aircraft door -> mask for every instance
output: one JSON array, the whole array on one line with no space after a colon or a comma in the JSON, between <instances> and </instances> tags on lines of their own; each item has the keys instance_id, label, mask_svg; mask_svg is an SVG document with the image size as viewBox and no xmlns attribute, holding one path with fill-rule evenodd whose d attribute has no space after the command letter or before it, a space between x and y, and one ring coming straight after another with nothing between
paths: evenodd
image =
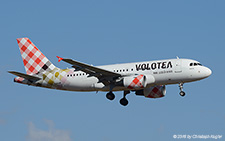
<instances>
[{"instance_id":1,"label":"aircraft door","mask_svg":"<svg viewBox=\"0 0 225 141\"><path fill-rule=\"evenodd\" d=\"M181 68L182 64L182 60L178 59L175 61L175 73L181 73L182 71L182 66Z\"/></svg>"}]
</instances>

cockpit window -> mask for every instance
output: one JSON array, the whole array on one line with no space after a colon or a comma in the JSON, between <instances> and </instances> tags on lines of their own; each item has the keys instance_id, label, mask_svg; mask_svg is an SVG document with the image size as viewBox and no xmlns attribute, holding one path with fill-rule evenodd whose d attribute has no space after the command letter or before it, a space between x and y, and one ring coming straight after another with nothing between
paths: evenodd
<instances>
[{"instance_id":1,"label":"cockpit window","mask_svg":"<svg viewBox=\"0 0 225 141\"><path fill-rule=\"evenodd\" d=\"M203 66L199 63L190 63L190 66Z\"/></svg>"}]
</instances>

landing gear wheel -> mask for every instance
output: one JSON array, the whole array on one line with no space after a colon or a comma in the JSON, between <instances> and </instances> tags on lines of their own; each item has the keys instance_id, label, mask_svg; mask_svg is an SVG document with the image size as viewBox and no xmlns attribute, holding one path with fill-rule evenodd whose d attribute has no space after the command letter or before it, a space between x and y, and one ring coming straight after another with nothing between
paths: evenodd
<instances>
[{"instance_id":1,"label":"landing gear wheel","mask_svg":"<svg viewBox=\"0 0 225 141\"><path fill-rule=\"evenodd\" d=\"M126 106L128 104L128 100L125 98L123 98L120 100L120 104L124 106Z\"/></svg>"},{"instance_id":2,"label":"landing gear wheel","mask_svg":"<svg viewBox=\"0 0 225 141\"><path fill-rule=\"evenodd\" d=\"M180 96L183 96L181 97L185 96L185 92L183 90L183 83L180 83L179 86L180 90L180 94L179 92Z\"/></svg>"},{"instance_id":3,"label":"landing gear wheel","mask_svg":"<svg viewBox=\"0 0 225 141\"><path fill-rule=\"evenodd\" d=\"M116 97L115 96L112 92L110 92L106 94L106 98L110 100L112 100Z\"/></svg>"},{"instance_id":4,"label":"landing gear wheel","mask_svg":"<svg viewBox=\"0 0 225 141\"><path fill-rule=\"evenodd\" d=\"M185 96L185 92L183 91L181 91L180 94L182 97Z\"/></svg>"}]
</instances>

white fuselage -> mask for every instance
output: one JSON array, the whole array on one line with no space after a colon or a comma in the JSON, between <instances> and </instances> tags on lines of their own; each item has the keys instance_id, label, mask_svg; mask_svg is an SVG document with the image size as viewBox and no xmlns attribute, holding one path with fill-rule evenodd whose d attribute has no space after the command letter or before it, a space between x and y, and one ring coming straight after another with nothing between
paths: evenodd
<instances>
[{"instance_id":1,"label":"white fuselage","mask_svg":"<svg viewBox=\"0 0 225 141\"><path fill-rule=\"evenodd\" d=\"M57 56L58 62L62 61L71 65L73 69L60 69L50 62L46 56L33 44L29 38L17 38L18 43L26 73L27 74L15 71L7 71L10 73L17 76L14 80L14 82L40 87L62 90L73 91L108 91L106 98L112 101L115 97L112 91L123 91L123 96L120 100L120 104L125 106L129 103L125 96L132 91L137 95L144 96L148 98L160 98L165 96L166 92L165 85L172 84L179 84L180 91L180 95L184 97L185 93L183 90L183 84L189 82L200 80L210 76L212 72L209 68L203 66L197 61L189 59L173 59L139 62L119 64L99 66L94 66L74 60Z\"/></svg>"},{"instance_id":2,"label":"white fuselage","mask_svg":"<svg viewBox=\"0 0 225 141\"><path fill-rule=\"evenodd\" d=\"M150 83L145 87L150 87L156 85L161 85L174 84L190 82L200 80L205 78L211 75L211 71L208 67L203 66L198 62L194 60L188 59L171 59L167 60L163 60L151 61L131 63L119 64L112 65L98 66L96 67L100 68L121 74L122 76L141 75L139 74L145 75L154 79L154 83ZM75 91L108 91L110 90L109 86L105 86L103 83L99 82L98 78L89 75L81 71L76 71L75 69L71 69L71 73L67 75L67 82L62 86L64 90ZM129 90L128 88L120 86L115 86L112 91Z\"/></svg>"}]
</instances>

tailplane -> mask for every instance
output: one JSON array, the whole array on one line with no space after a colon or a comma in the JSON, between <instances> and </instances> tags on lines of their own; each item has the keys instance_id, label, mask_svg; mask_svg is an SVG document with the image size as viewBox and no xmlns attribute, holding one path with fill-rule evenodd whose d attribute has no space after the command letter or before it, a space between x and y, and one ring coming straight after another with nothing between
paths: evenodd
<instances>
[{"instance_id":1,"label":"tailplane","mask_svg":"<svg viewBox=\"0 0 225 141\"><path fill-rule=\"evenodd\" d=\"M41 72L54 70L56 68L42 53L30 40L31 39L25 38L18 38L17 40L21 54L23 61L25 69L27 74L37 74Z\"/></svg>"},{"instance_id":2,"label":"tailplane","mask_svg":"<svg viewBox=\"0 0 225 141\"><path fill-rule=\"evenodd\" d=\"M18 72L14 71L7 71L10 73L22 78L24 78L31 81L36 81L41 80L41 78L37 76L30 75Z\"/></svg>"}]
</instances>

